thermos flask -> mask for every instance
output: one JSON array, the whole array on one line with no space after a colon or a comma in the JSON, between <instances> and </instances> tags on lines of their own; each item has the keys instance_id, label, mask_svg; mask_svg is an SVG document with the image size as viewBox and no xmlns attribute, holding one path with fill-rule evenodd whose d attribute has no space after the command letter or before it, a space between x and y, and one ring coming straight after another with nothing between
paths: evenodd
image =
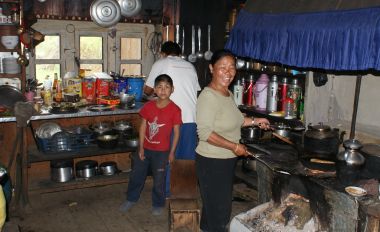
<instances>
[{"instance_id":1,"label":"thermos flask","mask_svg":"<svg viewBox=\"0 0 380 232\"><path fill-rule=\"evenodd\" d=\"M244 89L244 97L243 95L244 100L243 100L245 105L249 106L253 106L255 105L254 94L253 89L254 91L254 76L252 75L250 75L248 80L245 82Z\"/></svg>"},{"instance_id":2,"label":"thermos flask","mask_svg":"<svg viewBox=\"0 0 380 232\"><path fill-rule=\"evenodd\" d=\"M277 110L280 111L284 111L285 109L285 100L287 97L287 93L289 84L288 83L288 79L287 77L283 77L281 82L279 83L278 90L278 99Z\"/></svg>"},{"instance_id":3,"label":"thermos flask","mask_svg":"<svg viewBox=\"0 0 380 232\"><path fill-rule=\"evenodd\" d=\"M243 87L244 87L240 79L238 79L233 87L233 92L235 104L238 105L238 106L243 104L243 91L244 91Z\"/></svg>"},{"instance_id":4,"label":"thermos flask","mask_svg":"<svg viewBox=\"0 0 380 232\"><path fill-rule=\"evenodd\" d=\"M288 93L287 96L292 99L293 99L294 103L293 113L295 118L297 117L299 109L299 105L301 96L301 92L302 90L298 83L298 79L296 78L294 78L291 85L289 85Z\"/></svg>"},{"instance_id":5,"label":"thermos flask","mask_svg":"<svg viewBox=\"0 0 380 232\"><path fill-rule=\"evenodd\" d=\"M261 74L259 78L256 82L255 84L254 93L256 101L256 109L261 110L266 110L267 98L267 94L269 79L267 74Z\"/></svg>"},{"instance_id":6,"label":"thermos flask","mask_svg":"<svg viewBox=\"0 0 380 232\"><path fill-rule=\"evenodd\" d=\"M277 111L277 106L278 96L277 98L278 92L278 79L276 75L272 75L271 79L268 86L267 99L266 108L268 112L272 112Z\"/></svg>"}]
</instances>

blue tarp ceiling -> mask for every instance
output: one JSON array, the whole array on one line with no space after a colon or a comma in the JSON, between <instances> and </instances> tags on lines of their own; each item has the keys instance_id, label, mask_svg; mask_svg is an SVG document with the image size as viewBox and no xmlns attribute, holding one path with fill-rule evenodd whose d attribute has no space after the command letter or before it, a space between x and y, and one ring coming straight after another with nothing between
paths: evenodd
<instances>
[{"instance_id":1,"label":"blue tarp ceiling","mask_svg":"<svg viewBox=\"0 0 380 232\"><path fill-rule=\"evenodd\" d=\"M371 7L371 8L331 11L308 13L251 13L244 9L240 10L238 17L225 47L238 56L251 58L268 62L280 63L285 65L294 66L301 68L315 68L319 69L343 71L350 70L366 70L373 69L380 70L380 7Z\"/></svg>"}]
</instances>

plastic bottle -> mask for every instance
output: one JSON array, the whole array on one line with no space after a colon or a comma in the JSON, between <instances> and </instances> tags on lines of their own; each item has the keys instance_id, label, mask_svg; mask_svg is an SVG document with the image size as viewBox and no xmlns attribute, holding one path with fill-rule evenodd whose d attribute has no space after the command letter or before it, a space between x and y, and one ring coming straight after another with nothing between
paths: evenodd
<instances>
[{"instance_id":1,"label":"plastic bottle","mask_svg":"<svg viewBox=\"0 0 380 232\"><path fill-rule=\"evenodd\" d=\"M268 87L269 79L267 74L261 74L258 80L256 81L254 90L254 94L256 101L256 109L261 110L266 110L267 96Z\"/></svg>"},{"instance_id":2,"label":"plastic bottle","mask_svg":"<svg viewBox=\"0 0 380 232\"><path fill-rule=\"evenodd\" d=\"M272 75L271 79L268 86L267 97L267 101L266 108L268 112L272 112L277 111L278 92L278 79L276 75Z\"/></svg>"},{"instance_id":3,"label":"plastic bottle","mask_svg":"<svg viewBox=\"0 0 380 232\"><path fill-rule=\"evenodd\" d=\"M49 90L50 91L52 87L52 82L48 74L45 78L45 79L43 83L44 89L45 91Z\"/></svg>"},{"instance_id":4,"label":"plastic bottle","mask_svg":"<svg viewBox=\"0 0 380 232\"><path fill-rule=\"evenodd\" d=\"M293 113L294 105L294 100L290 98L286 98L284 101L284 113L285 111L284 118L287 119L293 119L294 117L294 111Z\"/></svg>"}]
</instances>

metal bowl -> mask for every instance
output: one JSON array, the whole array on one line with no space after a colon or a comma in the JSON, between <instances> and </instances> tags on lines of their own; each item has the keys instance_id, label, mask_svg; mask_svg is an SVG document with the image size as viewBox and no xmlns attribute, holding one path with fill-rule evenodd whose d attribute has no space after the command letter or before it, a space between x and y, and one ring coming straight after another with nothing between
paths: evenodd
<instances>
[{"instance_id":1,"label":"metal bowl","mask_svg":"<svg viewBox=\"0 0 380 232\"><path fill-rule=\"evenodd\" d=\"M111 149L115 148L117 145L119 140L118 139L119 135L117 134L102 134L104 135L99 135L97 138L97 143L100 148Z\"/></svg>"},{"instance_id":2,"label":"metal bowl","mask_svg":"<svg viewBox=\"0 0 380 232\"><path fill-rule=\"evenodd\" d=\"M36 131L37 138L38 137L42 139L48 139L53 137L53 135L57 133L62 131L61 127L56 123L50 122L46 122L48 123L43 123Z\"/></svg>"},{"instance_id":3,"label":"metal bowl","mask_svg":"<svg viewBox=\"0 0 380 232\"><path fill-rule=\"evenodd\" d=\"M139 143L139 139L137 138L129 138L125 140L125 144L126 146L135 148L138 147Z\"/></svg>"}]
</instances>

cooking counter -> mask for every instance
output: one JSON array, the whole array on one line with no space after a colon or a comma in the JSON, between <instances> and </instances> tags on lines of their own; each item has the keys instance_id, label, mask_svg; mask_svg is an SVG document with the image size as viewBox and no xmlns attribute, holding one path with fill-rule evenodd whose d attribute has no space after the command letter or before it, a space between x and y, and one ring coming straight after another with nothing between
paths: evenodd
<instances>
[{"instance_id":1,"label":"cooking counter","mask_svg":"<svg viewBox=\"0 0 380 232\"><path fill-rule=\"evenodd\" d=\"M30 120L34 121L37 120L61 119L67 118L86 117L106 116L109 115L121 115L125 114L138 113L141 108L144 104L140 102L137 102L135 107L132 109L123 109L115 108L114 110L106 111L102 111L96 112L87 110L87 107L80 108L78 112L74 113L60 114L41 114L32 116ZM16 122L16 118L14 117L0 117L0 123L5 122Z\"/></svg>"}]
</instances>

